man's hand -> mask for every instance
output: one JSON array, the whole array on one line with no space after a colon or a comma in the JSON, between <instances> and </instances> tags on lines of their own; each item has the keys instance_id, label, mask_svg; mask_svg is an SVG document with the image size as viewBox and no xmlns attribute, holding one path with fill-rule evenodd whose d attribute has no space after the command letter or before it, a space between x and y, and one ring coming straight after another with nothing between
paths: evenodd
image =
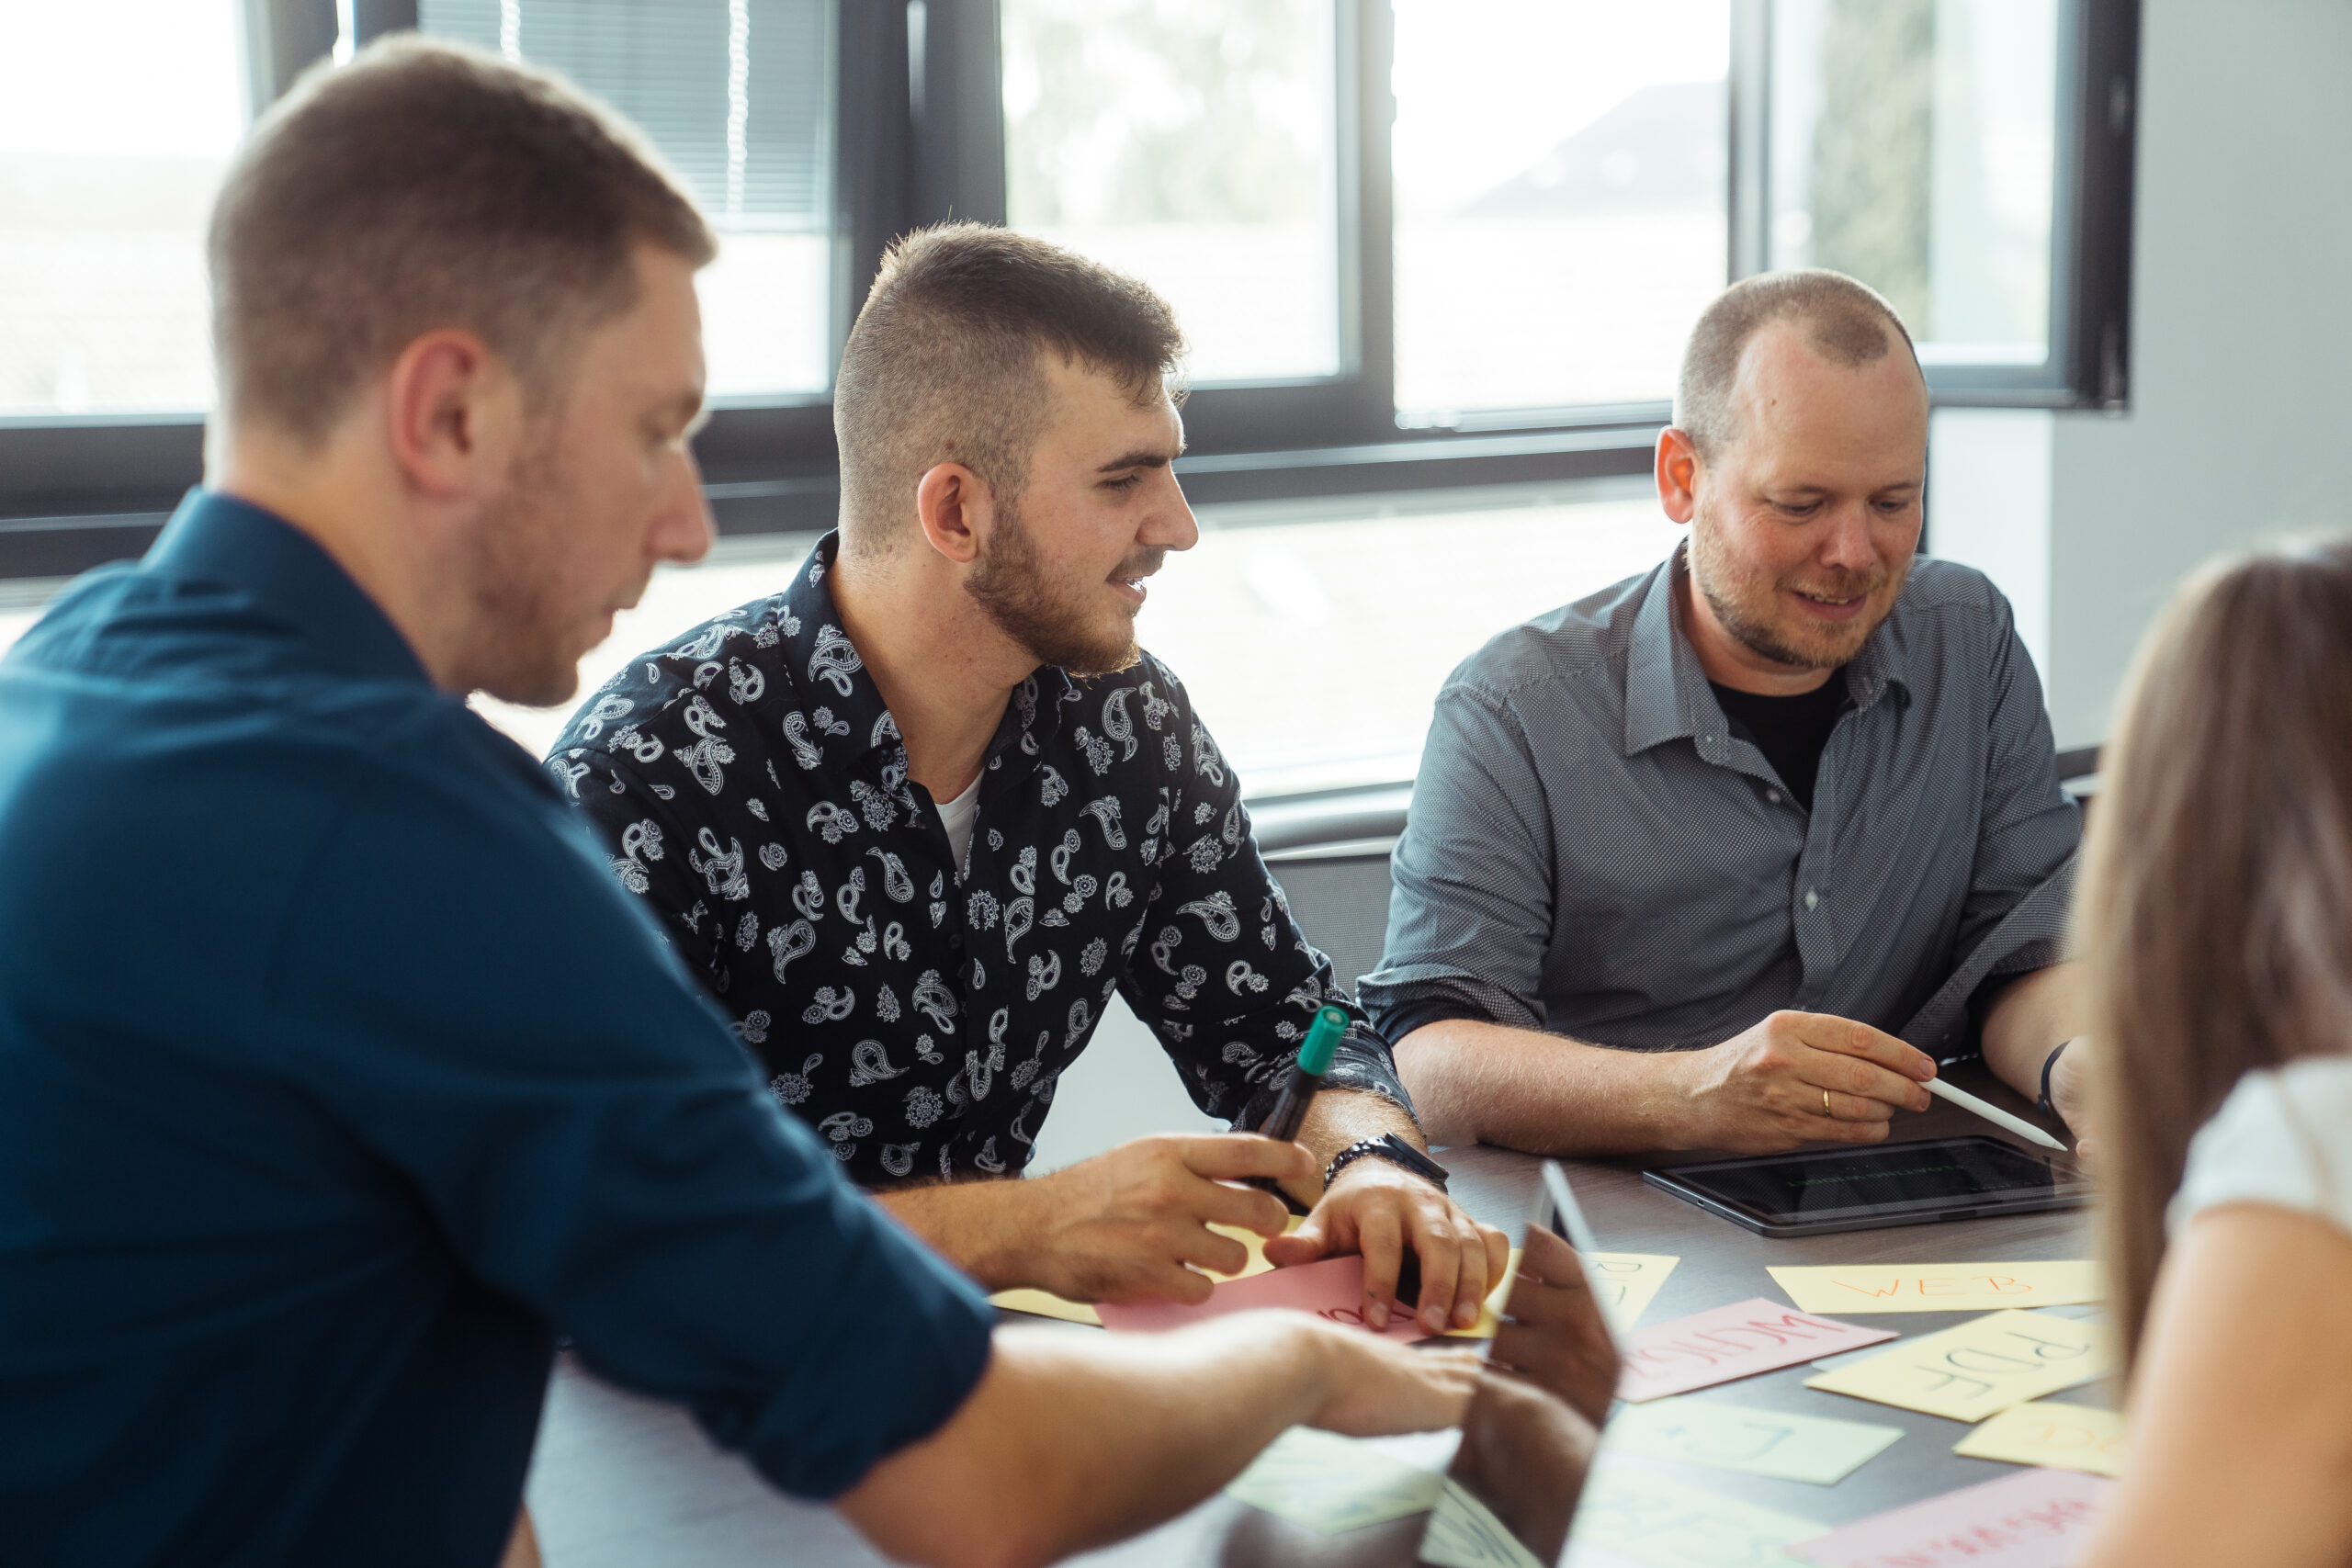
<instances>
[{"instance_id":1,"label":"man's hand","mask_svg":"<svg viewBox=\"0 0 2352 1568\"><path fill-rule=\"evenodd\" d=\"M1710 1048L1660 1060L1675 1076L1684 1103L1674 1132L1676 1145L1750 1153L1780 1152L1815 1140L1872 1145L1885 1139L1895 1110L1926 1111L1932 1101L1923 1085L1937 1075L1933 1059L1905 1043L1860 1022L1828 1015L1779 1010L1737 1036Z\"/></svg>"},{"instance_id":2,"label":"man's hand","mask_svg":"<svg viewBox=\"0 0 2352 1568\"><path fill-rule=\"evenodd\" d=\"M1324 1351L1335 1363L1328 1397L1305 1424L1351 1436L1372 1437L1435 1429L1460 1424L1485 1359L1475 1350L1424 1350L1310 1318Z\"/></svg>"},{"instance_id":3,"label":"man's hand","mask_svg":"<svg viewBox=\"0 0 2352 1568\"><path fill-rule=\"evenodd\" d=\"M1271 1238L1264 1248L1269 1261L1283 1268L1355 1250L1364 1258L1365 1320L1375 1330L1387 1326L1407 1248L1419 1261L1418 1316L1424 1330L1432 1335L1476 1325L1485 1297L1506 1268L1510 1243L1501 1231L1475 1222L1438 1188L1386 1160L1367 1156L1351 1160L1327 1190L1297 1232Z\"/></svg>"},{"instance_id":4,"label":"man's hand","mask_svg":"<svg viewBox=\"0 0 2352 1568\"><path fill-rule=\"evenodd\" d=\"M1248 1134L1162 1134L1137 1139L1042 1179L999 1185L1021 1208L1019 1260L992 1272L1081 1302L1165 1300L1196 1304L1208 1299L1213 1282L1195 1269L1232 1274L1245 1267L1249 1254L1240 1243L1205 1228L1212 1221L1279 1237L1288 1218L1287 1207L1269 1191L1227 1184L1258 1176L1291 1181L1313 1177L1314 1159L1303 1146Z\"/></svg>"}]
</instances>

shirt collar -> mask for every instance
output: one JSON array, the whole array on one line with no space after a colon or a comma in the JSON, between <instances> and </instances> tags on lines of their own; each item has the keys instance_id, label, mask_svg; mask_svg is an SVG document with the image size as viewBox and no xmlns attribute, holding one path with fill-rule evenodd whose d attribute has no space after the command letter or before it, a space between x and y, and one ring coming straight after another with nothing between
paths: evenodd
<instances>
[{"instance_id":1,"label":"shirt collar","mask_svg":"<svg viewBox=\"0 0 2352 1568\"><path fill-rule=\"evenodd\" d=\"M846 723L859 742L861 758L882 747L901 748L903 737L857 650L843 630L829 581L838 556L840 537L837 530L821 537L785 593L786 616L781 626L791 672L814 718L824 721L813 709L822 705L835 722ZM1041 667L1014 690L989 752L990 758L1016 744L1028 756L1038 756L1059 730L1062 706L1078 696L1075 682L1060 668Z\"/></svg>"},{"instance_id":2,"label":"shirt collar","mask_svg":"<svg viewBox=\"0 0 2352 1568\"><path fill-rule=\"evenodd\" d=\"M1693 739L1711 761L1726 743L1727 726L1683 624L1677 579L1683 572L1686 545L1680 544L1651 574L1630 636L1625 693L1624 754L1631 756L1674 739ZM1845 668L1849 694L1859 710L1872 706L1894 685L1909 690L1897 626L1903 606L1901 598Z\"/></svg>"},{"instance_id":3,"label":"shirt collar","mask_svg":"<svg viewBox=\"0 0 2352 1568\"><path fill-rule=\"evenodd\" d=\"M174 579L215 584L240 592L261 610L297 630L330 664L353 675L430 683L429 676L409 644L377 604L316 541L283 518L266 509L220 491L192 489L142 560L141 570Z\"/></svg>"},{"instance_id":4,"label":"shirt collar","mask_svg":"<svg viewBox=\"0 0 2352 1568\"><path fill-rule=\"evenodd\" d=\"M786 613L780 624L788 668L803 701L821 729L845 722L861 756L879 747L901 745L900 732L854 644L846 635L828 581L837 556L840 537L837 530L821 536L784 593Z\"/></svg>"}]
</instances>

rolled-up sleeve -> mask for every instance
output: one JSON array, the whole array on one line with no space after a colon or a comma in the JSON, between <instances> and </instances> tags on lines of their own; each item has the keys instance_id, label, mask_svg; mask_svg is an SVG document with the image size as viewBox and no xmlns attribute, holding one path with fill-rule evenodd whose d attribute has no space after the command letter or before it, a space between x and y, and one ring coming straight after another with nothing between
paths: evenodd
<instances>
[{"instance_id":1,"label":"rolled-up sleeve","mask_svg":"<svg viewBox=\"0 0 2352 1568\"><path fill-rule=\"evenodd\" d=\"M992 1316L977 1290L854 1191L818 1140L769 1100L755 1067L557 802L506 817L414 773L399 787L361 785L322 845L307 880L318 906L349 912L335 923L289 918L274 948L273 1015L259 1021L300 1079L412 1186L460 1266L570 1332L587 1361L619 1382L687 1405L718 1443L741 1451L780 1488L813 1498L839 1495L885 1455L933 1431L961 1404L986 1368Z\"/></svg>"},{"instance_id":2,"label":"rolled-up sleeve","mask_svg":"<svg viewBox=\"0 0 2352 1568\"><path fill-rule=\"evenodd\" d=\"M1431 1007L1518 1027L1542 1028L1546 1021L1540 986L1554 924L1553 840L1545 793L1529 739L1506 701L1458 680L1440 694L1403 835L1392 859L1393 886L1383 962L1360 986L1374 1024L1395 1040L1405 1024L1432 1017Z\"/></svg>"}]
</instances>

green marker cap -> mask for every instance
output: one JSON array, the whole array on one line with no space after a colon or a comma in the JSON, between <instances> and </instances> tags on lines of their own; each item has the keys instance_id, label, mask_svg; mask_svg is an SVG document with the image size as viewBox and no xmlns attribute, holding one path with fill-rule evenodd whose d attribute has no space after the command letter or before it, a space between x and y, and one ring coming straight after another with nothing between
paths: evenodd
<instances>
[{"instance_id":1,"label":"green marker cap","mask_svg":"<svg viewBox=\"0 0 2352 1568\"><path fill-rule=\"evenodd\" d=\"M1301 1070L1317 1077L1322 1077L1330 1067L1337 1045L1347 1031L1349 1020L1345 1010L1336 1007L1324 1007L1319 1010L1297 1055L1297 1064Z\"/></svg>"}]
</instances>

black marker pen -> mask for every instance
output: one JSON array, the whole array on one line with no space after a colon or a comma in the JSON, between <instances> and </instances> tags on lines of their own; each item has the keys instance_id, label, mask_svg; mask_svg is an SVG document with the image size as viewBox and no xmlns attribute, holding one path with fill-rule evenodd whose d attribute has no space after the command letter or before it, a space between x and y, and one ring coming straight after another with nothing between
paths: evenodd
<instances>
[{"instance_id":1,"label":"black marker pen","mask_svg":"<svg viewBox=\"0 0 2352 1568\"><path fill-rule=\"evenodd\" d=\"M1349 1024L1344 1010L1324 1006L1317 1012L1287 1075L1273 1108L1257 1130L1261 1135L1287 1142L1295 1139L1316 1093L1333 1061L1334 1053ZM1248 1178L1246 1183L1276 1194L1295 1213L1308 1213L1272 1178Z\"/></svg>"}]
</instances>

